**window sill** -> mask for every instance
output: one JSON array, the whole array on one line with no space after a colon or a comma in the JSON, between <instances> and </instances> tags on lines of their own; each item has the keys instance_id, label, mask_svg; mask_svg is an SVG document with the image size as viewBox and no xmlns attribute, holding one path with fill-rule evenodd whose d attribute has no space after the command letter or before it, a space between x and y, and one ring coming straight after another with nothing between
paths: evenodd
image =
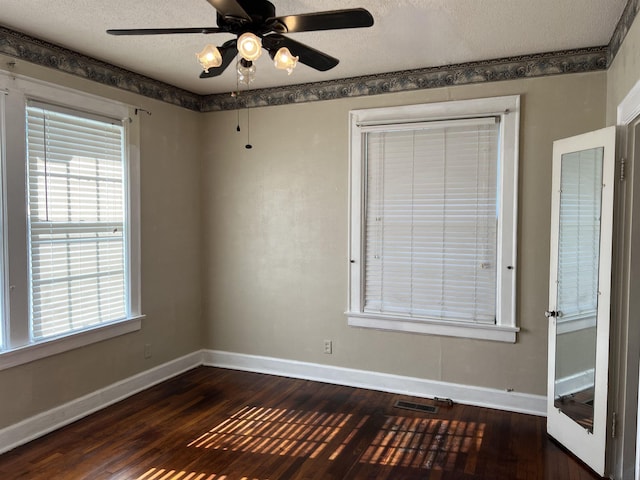
<instances>
[{"instance_id":1,"label":"window sill","mask_svg":"<svg viewBox=\"0 0 640 480\"><path fill-rule=\"evenodd\" d=\"M132 318L113 323L98 326L66 336L31 344L5 351L0 352L0 370L6 369L71 350L136 331L141 330L141 321L145 315L141 315Z\"/></svg>"},{"instance_id":2,"label":"window sill","mask_svg":"<svg viewBox=\"0 0 640 480\"><path fill-rule=\"evenodd\" d=\"M348 318L348 326L359 327L390 331L436 335L477 339L488 340L511 343L516 343L516 335L520 329L516 327L482 324L466 324L447 322L410 320L405 318L349 312L345 312Z\"/></svg>"}]
</instances>

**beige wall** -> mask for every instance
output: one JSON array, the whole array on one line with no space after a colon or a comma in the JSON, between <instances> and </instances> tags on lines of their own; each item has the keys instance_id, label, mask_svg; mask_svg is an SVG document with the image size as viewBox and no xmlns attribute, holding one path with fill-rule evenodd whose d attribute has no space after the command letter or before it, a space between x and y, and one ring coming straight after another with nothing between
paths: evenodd
<instances>
[{"instance_id":1,"label":"beige wall","mask_svg":"<svg viewBox=\"0 0 640 480\"><path fill-rule=\"evenodd\" d=\"M200 116L196 113L19 61L13 70L18 73L122 101L152 111L151 117L145 114L141 120L141 187L142 301L143 311L147 316L140 331L10 369L0 371L0 428L16 422L198 349L202 347L200 255L201 249L199 178ZM149 342L152 346L152 359L144 360L144 346ZM4 69L9 58L0 56L0 69Z\"/></svg>"},{"instance_id":2,"label":"beige wall","mask_svg":"<svg viewBox=\"0 0 640 480\"><path fill-rule=\"evenodd\" d=\"M246 150L246 111L241 111L242 133L236 133L236 112L215 112L203 116L206 141L204 149L202 199L204 211L204 316L207 348L389 373L542 395L546 394L547 322L543 314L548 302L550 198L552 141L605 126L606 72L598 72L392 94L387 95L254 109L250 110L252 150ZM348 113L351 109L496 96L522 94L520 181L518 287L518 324L522 329L516 344L386 332L348 327L344 313L347 305L348 183ZM334 354L323 354L323 339L334 341Z\"/></svg>"}]
</instances>

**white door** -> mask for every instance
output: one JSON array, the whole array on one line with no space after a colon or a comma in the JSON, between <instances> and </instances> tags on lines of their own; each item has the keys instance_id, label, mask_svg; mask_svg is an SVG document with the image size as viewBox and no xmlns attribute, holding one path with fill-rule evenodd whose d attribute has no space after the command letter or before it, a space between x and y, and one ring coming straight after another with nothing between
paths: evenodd
<instances>
[{"instance_id":1,"label":"white door","mask_svg":"<svg viewBox=\"0 0 640 480\"><path fill-rule=\"evenodd\" d=\"M615 154L615 126L554 142L553 153L551 237L549 305L546 315L549 319L549 344L547 417L547 432L600 475L604 476L607 420L608 371L613 207Z\"/></svg>"}]
</instances>

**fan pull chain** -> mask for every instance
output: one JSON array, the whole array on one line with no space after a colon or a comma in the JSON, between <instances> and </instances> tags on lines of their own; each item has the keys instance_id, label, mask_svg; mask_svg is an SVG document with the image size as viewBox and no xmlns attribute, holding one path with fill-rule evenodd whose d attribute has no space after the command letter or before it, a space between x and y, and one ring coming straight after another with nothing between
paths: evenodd
<instances>
[{"instance_id":1,"label":"fan pull chain","mask_svg":"<svg viewBox=\"0 0 640 480\"><path fill-rule=\"evenodd\" d=\"M252 149L253 147L251 143L250 142L250 111L248 105L247 108L247 143L245 146L246 149Z\"/></svg>"},{"instance_id":2,"label":"fan pull chain","mask_svg":"<svg viewBox=\"0 0 640 480\"><path fill-rule=\"evenodd\" d=\"M238 103L238 98L240 93L239 86L239 75L237 72L238 59L236 62L236 87L235 98L237 117L237 124L236 131L239 132L241 131L240 124L240 115Z\"/></svg>"},{"instance_id":3,"label":"fan pull chain","mask_svg":"<svg viewBox=\"0 0 640 480\"><path fill-rule=\"evenodd\" d=\"M239 95L240 97L239 78L239 70L236 76L236 91L230 94L235 98L237 117L237 122L236 131L239 132L241 131L240 122ZM247 115L247 143L245 146L246 149L252 149L253 147L250 141L250 120L249 107L247 103L246 107ZM236 66L239 64L239 60L236 61Z\"/></svg>"}]
</instances>

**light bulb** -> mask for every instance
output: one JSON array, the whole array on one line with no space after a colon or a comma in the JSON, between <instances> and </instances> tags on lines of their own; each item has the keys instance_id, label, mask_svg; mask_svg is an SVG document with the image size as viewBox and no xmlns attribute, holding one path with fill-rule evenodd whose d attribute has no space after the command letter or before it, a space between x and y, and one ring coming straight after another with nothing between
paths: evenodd
<instances>
[{"instance_id":1,"label":"light bulb","mask_svg":"<svg viewBox=\"0 0 640 480\"><path fill-rule=\"evenodd\" d=\"M240 54L245 60L250 61L255 61L261 56L262 52L262 48L261 39L254 34L250 32L246 32L239 37L237 43L237 47Z\"/></svg>"},{"instance_id":2,"label":"light bulb","mask_svg":"<svg viewBox=\"0 0 640 480\"><path fill-rule=\"evenodd\" d=\"M204 48L200 53L196 53L196 57L204 70L204 72L208 72L209 68L213 68L218 67L222 65L222 57L220 52L218 48L209 44L204 47Z\"/></svg>"}]
</instances>

